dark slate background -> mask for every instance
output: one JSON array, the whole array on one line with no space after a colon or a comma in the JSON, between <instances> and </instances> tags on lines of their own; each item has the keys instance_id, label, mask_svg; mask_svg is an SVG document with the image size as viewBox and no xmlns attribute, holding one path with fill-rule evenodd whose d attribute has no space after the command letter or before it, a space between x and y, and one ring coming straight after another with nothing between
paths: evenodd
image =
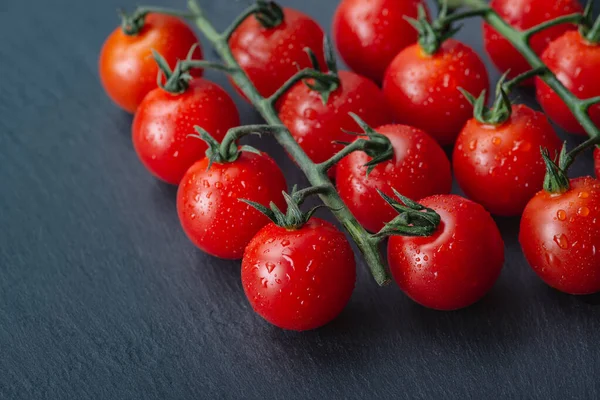
<instances>
[{"instance_id":1,"label":"dark slate background","mask_svg":"<svg viewBox=\"0 0 600 400\"><path fill-rule=\"evenodd\" d=\"M600 398L600 382L598 297L570 297L547 288L528 267L517 244L518 219L497 219L506 244L506 265L492 292L476 305L458 312L435 312L414 304L394 285L378 289L360 262L357 287L349 305L337 320L322 329L304 333L284 332L267 324L250 310L239 282L239 263L212 258L195 249L180 230L175 209L175 189L150 178L136 158L130 142L130 117L112 105L99 86L96 60L103 40L117 24L116 7L134 8L137 0L1 0L0 11L0 399L177 399L200 398ZM203 7L222 28L249 2L226 0L202 0ZM285 0L281 2L312 14L327 28L337 1ZM275 157L291 182L304 183L304 178L275 143L267 139L254 143ZM481 52L480 21L469 21L459 37ZM261 120L251 107L235 98L246 124ZM591 174L591 158L588 154L575 167L574 174ZM211 72L207 76L230 89L224 76ZM155 1L156 5L184 6L184 0ZM488 62L493 79L499 75ZM531 99L531 93L524 92L521 99Z\"/></svg>"}]
</instances>

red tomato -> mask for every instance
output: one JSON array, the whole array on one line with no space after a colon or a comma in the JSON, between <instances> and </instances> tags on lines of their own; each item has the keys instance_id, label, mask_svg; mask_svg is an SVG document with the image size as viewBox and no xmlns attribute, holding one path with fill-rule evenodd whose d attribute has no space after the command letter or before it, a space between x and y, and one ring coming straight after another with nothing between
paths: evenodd
<instances>
[{"instance_id":1,"label":"red tomato","mask_svg":"<svg viewBox=\"0 0 600 400\"><path fill-rule=\"evenodd\" d=\"M545 147L553 154L560 150L562 144L544 114L535 111L524 105L513 105L511 118L500 125L483 124L474 119L469 120L458 137L453 156L453 164L455 175L459 184L467 196L482 205L493 214L504 216L515 216L521 213L528 202L542 187L546 170L544 162L539 151L540 147Z\"/></svg>"},{"instance_id":2,"label":"red tomato","mask_svg":"<svg viewBox=\"0 0 600 400\"><path fill-rule=\"evenodd\" d=\"M313 161L319 163L327 160L345 146L332 141L347 141L353 138L341 130L355 131L357 127L356 123L348 114L353 111L370 126L377 126L392 122L393 118L380 89L371 81L359 75L346 71L339 71L339 77L341 82L339 88L331 94L326 105L324 105L320 94L308 88L304 83L300 82L287 92L280 101L280 111L279 115L283 123L290 131L294 138Z\"/></svg>"},{"instance_id":3,"label":"red tomato","mask_svg":"<svg viewBox=\"0 0 600 400\"><path fill-rule=\"evenodd\" d=\"M509 25L518 30L522 31L544 22L566 15L581 12L582 8L577 0L491 0L490 5ZM513 47L511 43L507 40L488 24L484 24L483 28L485 49L488 54L498 69L503 72L510 69L509 78L512 78L531 69L530 65L520 53ZM569 24L562 24L545 30L533 36L530 42L531 46L539 56L551 41L569 30L575 29L575 25ZM528 80L526 84L533 84L533 80Z\"/></svg>"},{"instance_id":4,"label":"red tomato","mask_svg":"<svg viewBox=\"0 0 600 400\"><path fill-rule=\"evenodd\" d=\"M255 17L249 17L238 27L229 40L229 44L235 58L263 97L267 97L275 92L278 88L301 68L312 67L310 60L303 48L307 47L313 50L319 61L321 66L325 66L323 43L324 34L318 23L308 16L296 10L289 8L284 8L284 21L275 28L264 28Z\"/></svg>"},{"instance_id":5,"label":"red tomato","mask_svg":"<svg viewBox=\"0 0 600 400\"><path fill-rule=\"evenodd\" d=\"M183 94L174 95L160 88L155 89L149 93L139 107L133 122L132 133L134 147L141 161L153 175L171 184L178 184L186 171L193 163L204 157L207 146L202 140L187 136L194 133L194 125L200 126L210 133L217 141L221 141L229 128L238 126L240 122L237 110L229 95L218 85L201 78L197 78L191 81L187 90Z\"/></svg>"},{"instance_id":6,"label":"red tomato","mask_svg":"<svg viewBox=\"0 0 600 400\"><path fill-rule=\"evenodd\" d=\"M403 18L408 17L416 19L418 15L418 5L427 6L422 0L342 0L337 8L333 21L333 33L338 50L344 60L349 67L360 74L378 83L382 81L386 68L397 54L407 46L416 43L418 38L418 32Z\"/></svg>"},{"instance_id":7,"label":"red tomato","mask_svg":"<svg viewBox=\"0 0 600 400\"><path fill-rule=\"evenodd\" d=\"M275 162L266 154L259 155L248 152L242 152L235 161L221 164L214 162L208 170L209 160L205 158L195 163L184 175L177 193L177 210L182 227L192 242L203 251L218 257L230 259L238 259L242 257L245 248L255 234L269 222L268 218L252 207L238 200L247 199L267 206L273 201L279 208L285 211L285 202L281 192L287 189L285 179Z\"/></svg>"},{"instance_id":8,"label":"red tomato","mask_svg":"<svg viewBox=\"0 0 600 400\"><path fill-rule=\"evenodd\" d=\"M571 189L563 194L552 194L541 190L528 204L522 216L519 238L525 257L535 272L549 285L563 292L574 294L590 294L600 291L600 181L589 177L570 179Z\"/></svg>"},{"instance_id":9,"label":"red tomato","mask_svg":"<svg viewBox=\"0 0 600 400\"><path fill-rule=\"evenodd\" d=\"M596 177L600 179L600 148L596 147L594 151L595 170L596 176Z\"/></svg>"},{"instance_id":10,"label":"red tomato","mask_svg":"<svg viewBox=\"0 0 600 400\"><path fill-rule=\"evenodd\" d=\"M480 205L456 195L435 195L419 201L424 206L434 209L441 216L441 222L436 232L430 237L413 237L391 236L388 245L388 260L393 277L403 291L416 302L424 306L440 310L453 310L469 306L484 296L491 288L499 276L504 260L504 251L503 242L496 224L487 211Z\"/></svg>"},{"instance_id":11,"label":"red tomato","mask_svg":"<svg viewBox=\"0 0 600 400\"><path fill-rule=\"evenodd\" d=\"M152 48L160 53L173 68L178 59L185 59L190 49L198 40L191 28L178 18L162 14L148 14L145 19L144 26L138 34L132 35L125 34L121 27L115 29L105 42L102 48L99 61L99 69L101 81L106 92L115 103L128 112L133 113L148 93L157 87L157 81L158 67L151 54ZM201 59L203 53L198 46L193 54L193 59ZM202 76L202 70L192 70L194 76Z\"/></svg>"},{"instance_id":12,"label":"red tomato","mask_svg":"<svg viewBox=\"0 0 600 400\"><path fill-rule=\"evenodd\" d=\"M387 125L374 129L389 138L392 144L394 152L394 158L378 165L366 176L367 168L363 166L372 159L365 152L355 152L346 157L337 165L336 184L340 196L357 219L368 231L377 232L397 215L396 211L384 201L377 191L379 189L389 196L394 197L393 188L410 199L417 200L434 194L449 193L452 185L452 179L449 162L444 152L436 142L422 130L402 125Z\"/></svg>"},{"instance_id":13,"label":"red tomato","mask_svg":"<svg viewBox=\"0 0 600 400\"><path fill-rule=\"evenodd\" d=\"M427 55L418 44L407 47L396 56L388 68L383 83L383 90L385 95L395 112L396 122L423 129L442 145L452 144L465 123L472 115L472 108L457 88L460 87L477 96L489 86L488 76L484 65L477 54L469 47L453 39L446 40L435 54Z\"/></svg>"},{"instance_id":14,"label":"red tomato","mask_svg":"<svg viewBox=\"0 0 600 400\"><path fill-rule=\"evenodd\" d=\"M600 95L600 81L597 74L600 69L600 46L590 44L576 31L566 33L551 43L542 56L542 60L564 85L580 99L584 99ZM565 130L572 133L585 134L585 131L559 96L539 78L536 78L536 92L538 101L544 110L552 120ZM600 105L596 104L589 109L589 113L595 124L600 126Z\"/></svg>"},{"instance_id":15,"label":"red tomato","mask_svg":"<svg viewBox=\"0 0 600 400\"><path fill-rule=\"evenodd\" d=\"M356 277L354 256L351 247L343 234L328 222L313 217L303 226L296 230L289 230L270 223L257 233L247 247L243 257L241 276L243 288L252 307L261 317L280 328L299 331L314 329L327 324L339 314L348 302L354 288Z\"/></svg>"}]
</instances>

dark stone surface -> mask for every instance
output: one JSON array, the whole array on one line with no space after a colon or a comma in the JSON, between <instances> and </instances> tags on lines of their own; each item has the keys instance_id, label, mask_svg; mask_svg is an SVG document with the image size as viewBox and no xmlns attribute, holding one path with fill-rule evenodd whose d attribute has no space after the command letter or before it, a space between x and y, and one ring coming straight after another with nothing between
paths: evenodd
<instances>
[{"instance_id":1,"label":"dark stone surface","mask_svg":"<svg viewBox=\"0 0 600 400\"><path fill-rule=\"evenodd\" d=\"M349 305L337 320L320 330L304 333L285 332L268 325L252 312L240 288L238 263L210 258L192 247L179 227L174 205L175 190L150 178L136 158L129 139L130 117L113 106L103 92L97 78L97 55L103 39L117 25L115 10L119 5L131 9L137 0L36 0L30 1L2 0L0 8L0 399L150 399L229 398L600 398L600 382L598 298L565 296L546 287L527 266L517 242L518 219L498 219L507 248L505 269L491 293L472 308L448 313L429 311L409 301L394 284L380 290L360 264L357 287ZM283 0L284 4L312 13L324 26L329 26L336 0ZM203 0L208 13L223 28L248 1ZM302 176L272 140L253 143L272 154L285 169L289 182L304 182ZM471 20L459 36L481 52L480 22ZM236 99L246 124L260 120L251 107ZM574 174L591 173L591 157L587 156L577 163ZM208 77L227 86L225 77L211 72ZM159 4L177 6L185 2L162 0ZM493 79L499 74L490 66ZM569 138L571 146L579 139Z\"/></svg>"}]
</instances>

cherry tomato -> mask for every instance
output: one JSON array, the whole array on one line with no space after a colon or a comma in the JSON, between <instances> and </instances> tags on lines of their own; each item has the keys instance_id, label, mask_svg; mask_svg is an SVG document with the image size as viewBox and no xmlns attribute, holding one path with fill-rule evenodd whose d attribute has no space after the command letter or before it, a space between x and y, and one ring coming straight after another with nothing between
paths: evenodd
<instances>
[{"instance_id":1,"label":"cherry tomato","mask_svg":"<svg viewBox=\"0 0 600 400\"><path fill-rule=\"evenodd\" d=\"M492 0L489 5L510 25L518 30L522 31L542 23L558 17L582 11L582 7L577 0ZM510 69L509 78L512 78L531 69L530 65L520 53L513 47L511 43L507 40L488 24L484 24L483 28L485 49L488 54L498 69L503 72ZM562 24L544 30L531 38L530 45L539 56L551 41L569 30L575 29L575 25L569 24ZM534 80L527 80L526 84L532 85Z\"/></svg>"},{"instance_id":2,"label":"cherry tomato","mask_svg":"<svg viewBox=\"0 0 600 400\"><path fill-rule=\"evenodd\" d=\"M270 223L257 233L244 252L241 275L243 288L252 307L258 314L272 324L284 329L300 331L314 329L326 324L335 318L347 304L354 288L356 277L354 256L351 248L344 235L331 224L313 217L303 226L296 230L289 230Z\"/></svg>"},{"instance_id":3,"label":"cherry tomato","mask_svg":"<svg viewBox=\"0 0 600 400\"><path fill-rule=\"evenodd\" d=\"M576 31L566 33L551 43L543 53L542 60L564 85L579 98L584 99L600 95L600 80L598 80L598 72L600 68L600 46L590 44ZM585 135L585 131L559 96L539 78L536 78L536 92L538 101L549 117L562 128L568 132ZM600 105L596 104L589 109L589 114L596 125L600 125Z\"/></svg>"},{"instance_id":4,"label":"cherry tomato","mask_svg":"<svg viewBox=\"0 0 600 400\"><path fill-rule=\"evenodd\" d=\"M203 141L187 135L193 134L195 124L207 130L218 142L222 140L228 129L239 125L240 121L235 105L227 93L218 85L201 78L192 79L187 90L183 94L174 95L158 87L149 93L140 105L133 121L132 134L134 147L141 161L153 175L171 184L178 184L189 167L204 156L207 146Z\"/></svg>"},{"instance_id":5,"label":"cherry tomato","mask_svg":"<svg viewBox=\"0 0 600 400\"><path fill-rule=\"evenodd\" d=\"M356 123L348 114L353 111L370 126L377 126L392 122L393 116L380 89L371 81L359 75L346 71L339 71L339 77L341 82L339 88L331 94L326 105L324 105L320 93L309 89L304 83L300 82L289 90L280 101L279 115L283 123L290 131L294 138L313 161L319 163L327 160L345 146L332 141L349 141L353 137L345 133L341 129L356 131L357 127Z\"/></svg>"},{"instance_id":6,"label":"cherry tomato","mask_svg":"<svg viewBox=\"0 0 600 400\"><path fill-rule=\"evenodd\" d=\"M600 291L600 182L590 177L571 179L571 187L569 191L559 195L541 191L529 202L524 211L521 223L519 238L525 257L533 269L545 283L561 291L572 294L590 294Z\"/></svg>"},{"instance_id":7,"label":"cherry tomato","mask_svg":"<svg viewBox=\"0 0 600 400\"><path fill-rule=\"evenodd\" d=\"M152 48L160 53L173 68L178 59L185 59L190 49L198 40L191 28L178 18L162 14L150 14L145 17L144 24L140 32L134 35L126 35L120 27L114 30L106 40L102 48L99 61L99 69L101 81L106 92L115 103L128 112L133 113L148 93L157 87L157 81L158 67L151 54ZM203 53L198 46L193 53L193 59L201 59ZM197 77L202 76L202 70L193 70L192 74Z\"/></svg>"},{"instance_id":8,"label":"cherry tomato","mask_svg":"<svg viewBox=\"0 0 600 400\"><path fill-rule=\"evenodd\" d=\"M594 151L595 171L596 177L600 179L600 148L596 147Z\"/></svg>"},{"instance_id":9,"label":"cherry tomato","mask_svg":"<svg viewBox=\"0 0 600 400\"><path fill-rule=\"evenodd\" d=\"M337 8L333 21L333 34L339 52L346 63L352 70L378 83L382 81L386 68L397 54L406 47L417 42L418 33L405 19L405 17L418 18L418 5L427 6L422 0L342 0Z\"/></svg>"},{"instance_id":10,"label":"cherry tomato","mask_svg":"<svg viewBox=\"0 0 600 400\"><path fill-rule=\"evenodd\" d=\"M407 47L396 56L388 68L383 83L383 90L385 95L395 112L396 122L423 129L442 145L452 144L465 123L472 115L472 108L457 88L460 87L477 96L490 85L484 64L476 53L469 47L453 39L447 39L433 56L426 54L418 44Z\"/></svg>"},{"instance_id":11,"label":"cherry tomato","mask_svg":"<svg viewBox=\"0 0 600 400\"><path fill-rule=\"evenodd\" d=\"M511 118L500 125L483 124L474 119L469 120L458 137L453 156L453 164L455 175L459 184L467 196L482 205L492 214L504 216L515 216L521 213L528 202L542 187L546 170L545 165L539 151L540 147L545 147L553 154L561 149L561 142L543 113L535 111L524 105L513 105Z\"/></svg>"},{"instance_id":12,"label":"cherry tomato","mask_svg":"<svg viewBox=\"0 0 600 400\"><path fill-rule=\"evenodd\" d=\"M286 81L297 72L299 68L312 67L310 60L303 48L307 47L313 50L319 61L321 66L325 65L323 44L324 34L318 23L308 16L296 10L289 8L283 8L284 20L281 24L273 28L264 28L255 17L248 17L234 32L229 41L232 53L237 61L263 97L267 97L275 92Z\"/></svg>"},{"instance_id":13,"label":"cherry tomato","mask_svg":"<svg viewBox=\"0 0 600 400\"><path fill-rule=\"evenodd\" d=\"M484 296L491 288L499 276L504 260L504 250L502 238L494 221L486 210L478 204L456 195L436 195L420 200L421 205L434 209L441 217L441 222L436 232L430 237L413 237L391 236L388 245L388 260L393 277L403 291L416 302L427 307L440 310L453 310L469 306Z\"/></svg>"},{"instance_id":14,"label":"cherry tomato","mask_svg":"<svg viewBox=\"0 0 600 400\"><path fill-rule=\"evenodd\" d=\"M285 179L275 162L266 154L259 155L249 152L242 152L235 161L227 163L213 163L208 170L209 160L205 158L195 163L184 175L177 193L177 208L180 221L185 232L192 242L203 251L218 257L230 259L238 259L242 257L245 248L255 234L269 222L268 218L252 207L238 200L247 199L268 206L272 201L285 212L285 202L281 192L287 189Z\"/></svg>"},{"instance_id":15,"label":"cherry tomato","mask_svg":"<svg viewBox=\"0 0 600 400\"><path fill-rule=\"evenodd\" d=\"M389 138L393 146L394 158L378 165L367 175L367 169L364 165L372 159L365 152L355 152L346 157L337 165L336 184L340 196L360 223L369 231L376 232L397 215L396 211L384 201L377 191L377 188L392 197L394 189L411 199L416 200L435 194L449 193L452 185L452 179L449 162L442 148L424 131L404 125L387 125L374 129Z\"/></svg>"}]
</instances>

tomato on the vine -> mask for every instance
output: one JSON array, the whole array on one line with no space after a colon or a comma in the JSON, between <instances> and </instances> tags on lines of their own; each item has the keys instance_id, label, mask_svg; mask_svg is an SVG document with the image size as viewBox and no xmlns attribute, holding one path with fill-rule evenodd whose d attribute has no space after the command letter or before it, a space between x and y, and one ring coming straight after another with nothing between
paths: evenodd
<instances>
[{"instance_id":1,"label":"tomato on the vine","mask_svg":"<svg viewBox=\"0 0 600 400\"><path fill-rule=\"evenodd\" d=\"M333 141L348 141L351 137L342 130L355 130L356 122L348 115L351 111L356 114L370 126L379 126L392 122L393 116L381 91L372 81L349 71L338 71L340 86L331 93L325 105L320 93L310 88L302 82L296 83L282 98L279 102L279 115L283 123L290 131L293 137L312 160L316 163L325 161L345 146Z\"/></svg>"},{"instance_id":2,"label":"tomato on the vine","mask_svg":"<svg viewBox=\"0 0 600 400\"><path fill-rule=\"evenodd\" d=\"M549 285L563 292L574 294L590 294L600 291L600 182L590 177L570 179L570 190L559 194L541 191L529 202L524 211L521 223L519 238L526 259L540 278Z\"/></svg>"},{"instance_id":3,"label":"tomato on the vine","mask_svg":"<svg viewBox=\"0 0 600 400\"><path fill-rule=\"evenodd\" d=\"M474 118L468 121L458 137L453 155L453 168L458 183L469 198L482 205L492 214L504 216L513 216L521 213L528 202L542 187L546 170L545 164L539 152L540 147L545 147L553 154L560 150L561 143L544 114L535 111L524 105L513 105L511 115L508 120L498 125L481 123Z\"/></svg>"},{"instance_id":4,"label":"tomato on the vine","mask_svg":"<svg viewBox=\"0 0 600 400\"><path fill-rule=\"evenodd\" d=\"M397 215L396 211L384 201L377 191L377 189L392 197L394 189L411 199L416 200L435 194L449 193L452 185L452 179L449 162L444 152L434 139L421 130L403 125L384 125L374 130L387 137L391 142L394 154L392 159L376 165L368 175L366 165L372 159L365 152L355 151L340 161L337 166L336 181L337 189L342 199L359 222L369 231L376 232Z\"/></svg>"},{"instance_id":5,"label":"tomato on the vine","mask_svg":"<svg viewBox=\"0 0 600 400\"><path fill-rule=\"evenodd\" d=\"M312 49L321 65L325 65L323 45L324 34L317 22L310 17L296 10L289 8L283 8L283 21L275 27L264 27L256 17L248 17L234 32L229 41L232 54L262 96L267 97L274 93L278 88L301 68L312 67L311 62L304 49L308 48Z\"/></svg>"},{"instance_id":6,"label":"tomato on the vine","mask_svg":"<svg viewBox=\"0 0 600 400\"><path fill-rule=\"evenodd\" d=\"M600 96L600 81L597 74L600 69L600 45L588 43L577 30L566 33L549 44L542 56L542 60L563 84L568 89L578 98L583 99ZM586 132L559 96L544 82L540 78L536 78L536 92L538 101L549 117L562 128L570 133L583 134ZM595 125L600 126L600 104L591 106L588 112Z\"/></svg>"},{"instance_id":7,"label":"tomato on the vine","mask_svg":"<svg viewBox=\"0 0 600 400\"><path fill-rule=\"evenodd\" d=\"M382 81L386 68L401 49L417 42L418 33L404 17L418 18L418 5L427 6L422 0L342 0L339 5L334 16L332 29L338 51L348 66L358 73L378 83Z\"/></svg>"},{"instance_id":8,"label":"tomato on the vine","mask_svg":"<svg viewBox=\"0 0 600 400\"><path fill-rule=\"evenodd\" d=\"M489 5L510 25L516 29L522 31L558 17L583 11L578 0L492 0ZM499 70L503 72L510 70L508 78L512 78L531 69L530 65L511 43L488 24L483 25L485 50ZM551 41L560 36L567 31L575 28L574 24L560 24L544 30L532 36L530 44L533 49L539 56ZM533 85L533 79L525 82Z\"/></svg>"},{"instance_id":9,"label":"tomato on the vine","mask_svg":"<svg viewBox=\"0 0 600 400\"><path fill-rule=\"evenodd\" d=\"M488 212L480 205L456 195L435 195L421 200L419 203L436 211L441 216L441 222L433 235L426 237L391 236L388 245L388 260L393 277L403 291L416 302L424 306L440 310L453 310L469 306L484 296L491 288L499 276L504 260L503 240L495 223Z\"/></svg>"},{"instance_id":10,"label":"tomato on the vine","mask_svg":"<svg viewBox=\"0 0 600 400\"><path fill-rule=\"evenodd\" d=\"M252 307L258 314L272 324L285 329L300 331L315 329L333 320L343 310L350 298L356 281L355 262L353 252L345 236L331 224L317 218L311 218L306 224L297 229L287 229L270 223L257 233L245 250L242 265L241 276L243 288Z\"/></svg>"},{"instance_id":11,"label":"tomato on the vine","mask_svg":"<svg viewBox=\"0 0 600 400\"><path fill-rule=\"evenodd\" d=\"M260 155L242 150L235 161L222 163L215 162L209 167L210 160L206 157L192 165L181 180L177 195L177 210L182 227L192 242L203 251L218 257L230 259L238 259L242 257L245 248L255 234L269 222L268 218L249 205L238 199L247 199L265 205L273 202L285 210L285 202L281 192L286 190L286 181L281 171L274 161L265 153Z\"/></svg>"},{"instance_id":12,"label":"tomato on the vine","mask_svg":"<svg viewBox=\"0 0 600 400\"><path fill-rule=\"evenodd\" d=\"M150 52L154 50L161 54L173 68L178 59L185 59L192 46L199 43L192 29L180 19L169 15L150 13L143 18L143 25L137 33L126 34L121 26L114 30L104 43L99 57L99 72L104 89L112 100L123 109L131 113L135 112L137 108L147 94L157 87L157 76L159 69ZM193 59L202 59L202 52L199 46L194 50ZM191 71L192 75L198 77L202 76L202 70L196 69Z\"/></svg>"},{"instance_id":13,"label":"tomato on the vine","mask_svg":"<svg viewBox=\"0 0 600 400\"><path fill-rule=\"evenodd\" d=\"M180 94L172 94L161 88L154 89L146 96L136 112L132 128L132 135L134 147L141 161L153 175L171 184L178 184L185 173L193 163L204 157L207 146L203 141L188 136L194 133L194 126L199 126L212 134L218 141L222 140L228 129L238 126L240 122L236 106L228 94L218 85L202 78L191 79L186 90Z\"/></svg>"},{"instance_id":14,"label":"tomato on the vine","mask_svg":"<svg viewBox=\"0 0 600 400\"><path fill-rule=\"evenodd\" d=\"M489 86L488 76L484 65L477 53L463 43L453 39L447 39L434 54L429 55L417 44L407 47L397 55L387 69L383 83L383 92L395 112L396 122L423 129L442 145L452 144L465 123L472 116L472 108L457 88L462 88L471 93L478 95Z\"/></svg>"}]
</instances>

